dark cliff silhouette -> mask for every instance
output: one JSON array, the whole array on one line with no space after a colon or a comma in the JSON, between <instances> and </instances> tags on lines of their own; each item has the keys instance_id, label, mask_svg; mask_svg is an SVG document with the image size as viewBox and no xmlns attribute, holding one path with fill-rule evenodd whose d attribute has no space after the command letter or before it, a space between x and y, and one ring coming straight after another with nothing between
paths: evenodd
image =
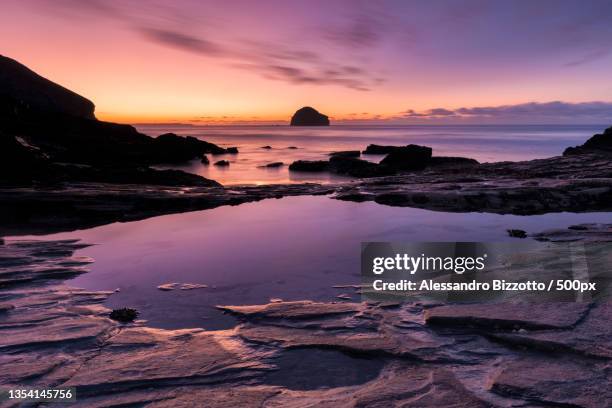
<instances>
[{"instance_id":1,"label":"dark cliff silhouette","mask_svg":"<svg viewBox=\"0 0 612 408\"><path fill-rule=\"evenodd\" d=\"M330 122L328 116L322 114L313 108L308 106L300 109L292 116L290 126L329 126Z\"/></svg>"},{"instance_id":2,"label":"dark cliff silhouette","mask_svg":"<svg viewBox=\"0 0 612 408\"><path fill-rule=\"evenodd\" d=\"M185 137L169 134L156 138L140 133L133 126L96 120L94 113L94 104L87 99L37 74L18 62L6 57L0 57L0 145L0 181L15 181L66 180L118 182L144 182L166 184L210 184L210 180L182 172L160 172L147 167L152 164L178 162L199 158L205 153L224 154L226 150L213 144L190 137Z\"/></svg>"},{"instance_id":3,"label":"dark cliff silhouette","mask_svg":"<svg viewBox=\"0 0 612 408\"><path fill-rule=\"evenodd\" d=\"M94 111L95 107L91 101L37 74L25 66L10 58L0 55L0 98L11 98L31 108L44 111L60 113L88 119L95 119Z\"/></svg>"}]
</instances>

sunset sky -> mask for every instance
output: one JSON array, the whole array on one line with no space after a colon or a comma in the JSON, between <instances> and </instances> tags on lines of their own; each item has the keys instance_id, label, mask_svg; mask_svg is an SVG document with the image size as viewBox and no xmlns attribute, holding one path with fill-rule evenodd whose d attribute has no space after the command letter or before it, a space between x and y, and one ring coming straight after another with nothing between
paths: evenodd
<instances>
[{"instance_id":1,"label":"sunset sky","mask_svg":"<svg viewBox=\"0 0 612 408\"><path fill-rule=\"evenodd\" d=\"M349 119L405 123L609 123L612 119L612 1L513 0L383 1L328 0L324 1L202 1L2 0L0 16L0 54L14 58L44 76L94 100L98 118L124 122L168 122L209 123L245 121L285 121L299 106L310 105L338 120Z\"/></svg>"}]
</instances>

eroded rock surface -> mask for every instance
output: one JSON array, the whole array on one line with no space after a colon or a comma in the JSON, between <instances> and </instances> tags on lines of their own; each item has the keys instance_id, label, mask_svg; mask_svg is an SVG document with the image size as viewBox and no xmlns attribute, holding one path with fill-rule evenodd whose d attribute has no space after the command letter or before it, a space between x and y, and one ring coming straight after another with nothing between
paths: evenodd
<instances>
[{"instance_id":1,"label":"eroded rock surface","mask_svg":"<svg viewBox=\"0 0 612 408\"><path fill-rule=\"evenodd\" d=\"M414 207L440 211L461 212L481 212L523 214L537 214L562 211L608 211L612 209L612 160L607 155L587 155L559 157L521 162L487 163L460 167L432 167L422 171L369 179L337 187L335 198L350 201L374 201L383 205Z\"/></svg>"},{"instance_id":2,"label":"eroded rock surface","mask_svg":"<svg viewBox=\"0 0 612 408\"><path fill-rule=\"evenodd\" d=\"M611 405L610 376L612 307L606 303L507 303L503 304L369 303L295 301L246 306L219 306L240 319L235 329L218 331L151 329L140 323L121 324L110 320L103 304L111 292L90 292L65 286L63 279L85 272L89 258L74 255L75 250L87 250L85 245L73 240L44 242L7 240L0 248L0 270L4 279L0 287L0 367L11 367L0 371L0 387L76 387L78 407L138 406L157 407L197 406L226 407L386 407L390 406L443 407L542 406L602 407ZM307 367L323 367L336 357L350 378L322 381L327 374ZM352 370L370 370L365 373L350 374ZM342 375L342 369L328 375Z\"/></svg>"}]
</instances>

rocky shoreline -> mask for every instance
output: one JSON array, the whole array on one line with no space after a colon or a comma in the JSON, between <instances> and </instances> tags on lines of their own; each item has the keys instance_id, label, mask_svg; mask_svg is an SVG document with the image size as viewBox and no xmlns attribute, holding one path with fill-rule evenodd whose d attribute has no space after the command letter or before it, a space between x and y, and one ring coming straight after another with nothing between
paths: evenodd
<instances>
[{"instance_id":1,"label":"rocky shoreline","mask_svg":"<svg viewBox=\"0 0 612 408\"><path fill-rule=\"evenodd\" d=\"M113 183L65 182L50 186L38 186L0 187L0 235L42 234L90 227L112 222L137 220L158 215L214 208L223 205L233 205L265 199L301 195L327 195L335 199L359 202L372 201L384 205L413 207L437 211L458 212L482 212L525 215L567 211L579 212L596 211L612 211L612 160L608 154L592 152L587 154L562 156L531 161L472 164L468 166L451 164L388 176L358 179L354 181L335 185L303 184L248 186L163 186L151 184L121 184Z\"/></svg>"},{"instance_id":2,"label":"rocky shoreline","mask_svg":"<svg viewBox=\"0 0 612 408\"><path fill-rule=\"evenodd\" d=\"M289 165L289 171L325 171L353 177L355 181L333 185L304 184L225 187L213 180L178 170L159 170L151 166L167 163L182 163L195 159L209 161L205 155L238 155L237 147L223 148L196 138L167 133L154 138L141 133L131 126L96 120L93 102L38 75L16 61L0 55L0 207L0 236L49 233L90 227L112 222L136 220L158 215L197 210L294 195L327 194L336 199L455 212L486 212L522 215L564 211L612 211L612 128L592 137L581 146L568 148L563 156L521 162L479 163L473 159L460 157L436 157L430 147L417 145L397 146L370 145L362 152L356 150L331 153L328 160L313 161L299 160ZM296 112L294 125L328 124L326 116L306 107ZM386 154L380 163L359 159L362 154ZM216 160L215 165L229 165L228 160ZM279 161L268 166L282 166Z\"/></svg>"},{"instance_id":3,"label":"rocky shoreline","mask_svg":"<svg viewBox=\"0 0 612 408\"><path fill-rule=\"evenodd\" d=\"M546 406L598 407L611 405L612 308L609 303L552 303L454 304L430 302L368 303L294 301L248 306L218 306L239 319L235 329L221 331L152 329L142 321L124 325L108 318L110 310L102 305L112 292L92 292L66 286L64 280L86 272L91 259L74 255L74 251L88 246L77 241L8 241L0 246L0 365L11 369L0 371L0 387L76 387L76 407L143 406L161 407L190 406L206 401L210 407L255 407L388 406L393 405L461 407ZM599 232L599 240L612 241L608 225ZM329 374L323 369L313 376L313 366L331 370ZM2 406L17 406L3 401Z\"/></svg>"}]
</instances>

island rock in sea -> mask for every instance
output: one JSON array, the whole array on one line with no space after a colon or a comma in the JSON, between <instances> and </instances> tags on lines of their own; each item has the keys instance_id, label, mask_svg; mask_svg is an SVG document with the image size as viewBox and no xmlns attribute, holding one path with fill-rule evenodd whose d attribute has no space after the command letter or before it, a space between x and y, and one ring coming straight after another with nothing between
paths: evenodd
<instances>
[{"instance_id":1,"label":"island rock in sea","mask_svg":"<svg viewBox=\"0 0 612 408\"><path fill-rule=\"evenodd\" d=\"M295 112L291 119L290 126L329 126L330 122L328 116L324 115L320 113L315 109L311 107L303 107Z\"/></svg>"}]
</instances>

